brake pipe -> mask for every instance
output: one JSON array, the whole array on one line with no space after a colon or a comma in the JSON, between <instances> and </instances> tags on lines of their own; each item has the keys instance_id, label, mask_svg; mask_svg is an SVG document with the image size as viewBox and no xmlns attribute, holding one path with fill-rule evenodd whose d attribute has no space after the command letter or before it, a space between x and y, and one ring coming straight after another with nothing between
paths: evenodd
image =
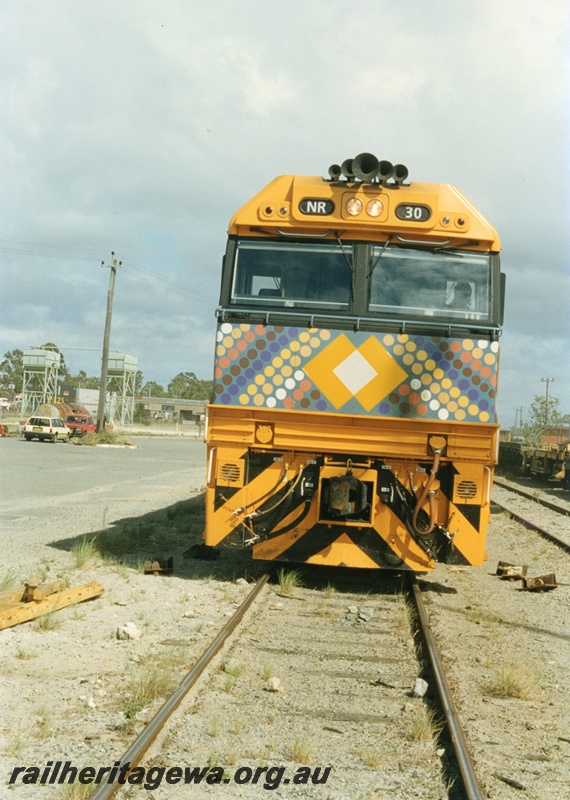
<instances>
[{"instance_id":1,"label":"brake pipe","mask_svg":"<svg viewBox=\"0 0 570 800\"><path fill-rule=\"evenodd\" d=\"M293 492L300 481L303 473L303 467L301 466L297 475L293 481L291 482L289 487L285 493L274 505L260 511L255 511L247 515L249 519L267 515L279 507Z\"/></svg>"},{"instance_id":2,"label":"brake pipe","mask_svg":"<svg viewBox=\"0 0 570 800\"><path fill-rule=\"evenodd\" d=\"M435 525L435 495L438 490L430 490L435 479L439 466L442 450L440 449L434 449L434 459L428 480L416 505L412 516L411 525L412 529L417 535L422 536L428 535L432 532ZM424 530L419 529L417 525L417 519L419 512L427 499L429 502L429 526Z\"/></svg>"},{"instance_id":3,"label":"brake pipe","mask_svg":"<svg viewBox=\"0 0 570 800\"><path fill-rule=\"evenodd\" d=\"M233 511L233 515L237 515L243 513L247 509L254 505L259 504L267 498L276 492L281 482L286 482L286 478L288 470L288 466L284 465L284 470L282 474L278 479L275 485L270 489L263 495L255 500Z\"/></svg>"}]
</instances>

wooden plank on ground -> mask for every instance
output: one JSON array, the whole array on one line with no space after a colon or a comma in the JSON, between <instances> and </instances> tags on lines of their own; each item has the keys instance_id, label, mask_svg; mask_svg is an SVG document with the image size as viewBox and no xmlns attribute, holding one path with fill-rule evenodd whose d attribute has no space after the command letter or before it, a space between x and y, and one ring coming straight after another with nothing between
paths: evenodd
<instances>
[{"instance_id":1,"label":"wooden plank on ground","mask_svg":"<svg viewBox=\"0 0 570 800\"><path fill-rule=\"evenodd\" d=\"M98 596L104 592L103 588L98 582L94 581L90 583L54 594L38 602L23 603L16 607L0 610L0 630L25 622L38 617L84 601Z\"/></svg>"}]
</instances>

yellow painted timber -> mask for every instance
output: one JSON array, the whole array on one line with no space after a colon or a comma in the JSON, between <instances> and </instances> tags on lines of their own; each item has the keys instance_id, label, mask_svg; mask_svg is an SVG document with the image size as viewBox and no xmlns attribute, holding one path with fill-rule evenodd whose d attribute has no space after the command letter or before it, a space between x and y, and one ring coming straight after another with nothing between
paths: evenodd
<instances>
[{"instance_id":1,"label":"yellow painted timber","mask_svg":"<svg viewBox=\"0 0 570 800\"><path fill-rule=\"evenodd\" d=\"M53 594L42 600L23 603L17 606L0 611L0 630L5 629L41 616L98 596L104 592L103 588L98 582L93 582L74 588Z\"/></svg>"}]
</instances>

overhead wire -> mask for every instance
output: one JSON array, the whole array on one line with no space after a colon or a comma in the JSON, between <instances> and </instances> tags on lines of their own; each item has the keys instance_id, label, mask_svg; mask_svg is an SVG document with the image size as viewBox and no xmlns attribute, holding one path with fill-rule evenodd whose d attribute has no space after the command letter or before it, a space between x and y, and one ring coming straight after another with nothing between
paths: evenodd
<instances>
[{"instance_id":1,"label":"overhead wire","mask_svg":"<svg viewBox=\"0 0 570 800\"><path fill-rule=\"evenodd\" d=\"M16 240L0 239L0 251L11 254L65 260L73 260L77 258L76 253L100 254L99 249L91 248L82 248L69 245L61 245L45 244L34 242L24 242ZM188 286L177 280L170 278L151 269L136 260L128 258L122 259L122 266L128 272L134 272L142 280L162 287L177 294L182 294L200 300L216 303L218 298ZM15 247L6 247L5 244L16 245ZM37 247L42 249L39 251L32 249ZM57 252L48 252L48 248ZM16 247L21 244L24 247Z\"/></svg>"}]
</instances>

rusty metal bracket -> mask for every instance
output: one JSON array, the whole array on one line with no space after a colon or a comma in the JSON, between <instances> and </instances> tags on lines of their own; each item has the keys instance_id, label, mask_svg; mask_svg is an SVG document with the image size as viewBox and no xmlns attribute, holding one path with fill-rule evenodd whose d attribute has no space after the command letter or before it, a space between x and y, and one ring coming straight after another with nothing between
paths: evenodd
<instances>
[{"instance_id":1,"label":"rusty metal bracket","mask_svg":"<svg viewBox=\"0 0 570 800\"><path fill-rule=\"evenodd\" d=\"M165 560L147 560L144 565L144 574L160 575L161 574L172 574L174 566L174 561L172 557Z\"/></svg>"},{"instance_id":2,"label":"rusty metal bracket","mask_svg":"<svg viewBox=\"0 0 570 800\"><path fill-rule=\"evenodd\" d=\"M527 574L528 569L528 565L514 565L507 562L499 561L497 568L496 573L501 579L510 581L523 580Z\"/></svg>"},{"instance_id":3,"label":"rusty metal bracket","mask_svg":"<svg viewBox=\"0 0 570 800\"><path fill-rule=\"evenodd\" d=\"M534 578L528 578L524 577L522 578L523 584L523 589L526 591L532 591L540 593L557 588L556 578L554 573L544 575Z\"/></svg>"}]
</instances>

